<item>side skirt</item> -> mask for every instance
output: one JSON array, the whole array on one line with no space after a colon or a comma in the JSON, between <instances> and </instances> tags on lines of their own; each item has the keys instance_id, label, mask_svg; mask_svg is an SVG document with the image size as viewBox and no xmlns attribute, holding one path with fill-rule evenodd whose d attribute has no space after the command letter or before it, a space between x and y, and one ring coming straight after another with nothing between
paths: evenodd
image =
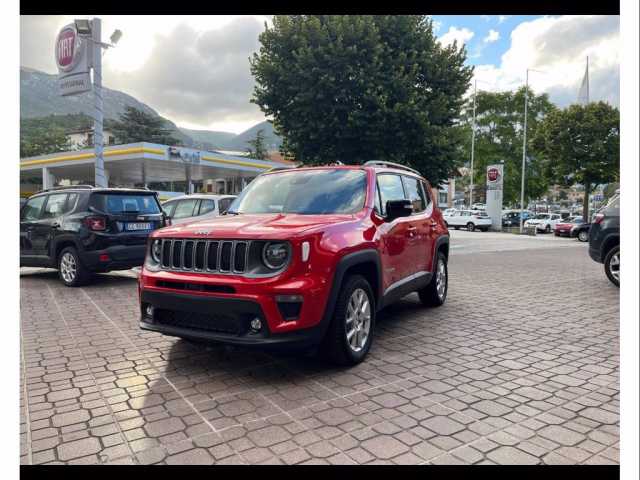
<instances>
[{"instance_id":1,"label":"side skirt","mask_svg":"<svg viewBox=\"0 0 640 480\"><path fill-rule=\"evenodd\" d=\"M385 291L378 305L378 309L381 309L385 307L407 295L423 288L429 284L432 278L433 274L432 272L422 271L423 272L418 272L396 282L388 287Z\"/></svg>"}]
</instances>

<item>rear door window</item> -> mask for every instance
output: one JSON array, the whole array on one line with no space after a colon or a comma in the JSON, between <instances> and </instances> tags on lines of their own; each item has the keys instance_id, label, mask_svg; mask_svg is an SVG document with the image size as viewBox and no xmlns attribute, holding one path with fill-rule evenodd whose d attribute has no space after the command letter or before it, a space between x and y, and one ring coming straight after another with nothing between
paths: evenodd
<instances>
[{"instance_id":1,"label":"rear door window","mask_svg":"<svg viewBox=\"0 0 640 480\"><path fill-rule=\"evenodd\" d=\"M156 199L155 195L149 194L121 194L99 193L94 193L91 197L91 201L90 205L99 210L109 214L155 214L160 213L160 207Z\"/></svg>"},{"instance_id":2,"label":"rear door window","mask_svg":"<svg viewBox=\"0 0 640 480\"><path fill-rule=\"evenodd\" d=\"M65 193L61 194L49 194L42 216L43 219L52 218L58 217L64 213L68 195Z\"/></svg>"},{"instance_id":3,"label":"rear door window","mask_svg":"<svg viewBox=\"0 0 640 480\"><path fill-rule=\"evenodd\" d=\"M21 216L21 221L32 221L39 220L43 205L47 196L43 195L41 196L29 199L22 209Z\"/></svg>"},{"instance_id":4,"label":"rear door window","mask_svg":"<svg viewBox=\"0 0 640 480\"><path fill-rule=\"evenodd\" d=\"M203 215L212 211L215 210L215 201L211 199L204 199L200 201L199 215Z\"/></svg>"}]
</instances>

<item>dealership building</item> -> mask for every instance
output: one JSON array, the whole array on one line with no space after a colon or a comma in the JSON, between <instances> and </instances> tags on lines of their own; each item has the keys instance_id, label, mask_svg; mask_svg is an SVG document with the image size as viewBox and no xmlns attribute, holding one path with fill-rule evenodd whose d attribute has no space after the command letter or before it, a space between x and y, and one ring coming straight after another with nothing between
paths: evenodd
<instances>
[{"instance_id":1,"label":"dealership building","mask_svg":"<svg viewBox=\"0 0 640 480\"><path fill-rule=\"evenodd\" d=\"M103 153L106 176L110 187L146 187L159 192L161 199L190 192L208 192L222 194L237 194L256 176L272 168L292 166L291 162L279 162L267 160L261 160L215 152L143 142L129 144L106 146ZM95 153L92 148L24 158L20 159L20 192L22 197L26 197L40 190L56 186L80 184L94 184L94 171Z\"/></svg>"}]
</instances>

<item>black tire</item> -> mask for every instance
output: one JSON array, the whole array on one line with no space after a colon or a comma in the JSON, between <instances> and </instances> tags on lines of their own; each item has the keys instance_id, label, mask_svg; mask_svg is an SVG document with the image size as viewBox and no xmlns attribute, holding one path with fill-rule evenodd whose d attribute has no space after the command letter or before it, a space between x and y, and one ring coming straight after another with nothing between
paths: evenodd
<instances>
[{"instance_id":1,"label":"black tire","mask_svg":"<svg viewBox=\"0 0 640 480\"><path fill-rule=\"evenodd\" d=\"M433 307L441 306L446 300L448 289L448 272L447 257L439 250L436 262L436 268L429 284L417 292L423 305ZM440 294L438 288L438 270L442 267L444 271L444 289Z\"/></svg>"},{"instance_id":2,"label":"black tire","mask_svg":"<svg viewBox=\"0 0 640 480\"><path fill-rule=\"evenodd\" d=\"M611 249L606 255L604 261L604 266L605 272L609 280L617 287L620 285L619 280L620 256L620 249L619 245Z\"/></svg>"},{"instance_id":3,"label":"black tire","mask_svg":"<svg viewBox=\"0 0 640 480\"><path fill-rule=\"evenodd\" d=\"M547 225L545 228L545 233L547 233L547 234L551 232L551 228L550 225Z\"/></svg>"},{"instance_id":4,"label":"black tire","mask_svg":"<svg viewBox=\"0 0 640 480\"><path fill-rule=\"evenodd\" d=\"M475 231L475 226L472 221L466 224L467 231L471 232Z\"/></svg>"},{"instance_id":5,"label":"black tire","mask_svg":"<svg viewBox=\"0 0 640 480\"><path fill-rule=\"evenodd\" d=\"M459 226L454 226L454 228L455 230L459 230Z\"/></svg>"},{"instance_id":6,"label":"black tire","mask_svg":"<svg viewBox=\"0 0 640 480\"><path fill-rule=\"evenodd\" d=\"M65 247L60 253L57 260L57 264L59 277L64 285L70 287L77 287L87 284L91 277L91 274L80 260L77 251L74 247Z\"/></svg>"},{"instance_id":7,"label":"black tire","mask_svg":"<svg viewBox=\"0 0 640 480\"><path fill-rule=\"evenodd\" d=\"M345 366L353 366L363 361L371 347L375 323L375 304L373 292L367 280L362 275L352 275L344 279L334 310L331 323L321 346L321 352L323 356L333 363ZM351 346L347 337L347 316L350 301L359 289L366 294L369 305L369 328L363 346L357 351ZM355 332L356 340L359 333Z\"/></svg>"},{"instance_id":8,"label":"black tire","mask_svg":"<svg viewBox=\"0 0 640 480\"><path fill-rule=\"evenodd\" d=\"M484 232L488 232L489 230L489 228L483 228L482 231Z\"/></svg>"},{"instance_id":9,"label":"black tire","mask_svg":"<svg viewBox=\"0 0 640 480\"><path fill-rule=\"evenodd\" d=\"M583 231L580 231L577 236L578 240L582 242L588 242L589 240L589 235L588 231Z\"/></svg>"}]
</instances>

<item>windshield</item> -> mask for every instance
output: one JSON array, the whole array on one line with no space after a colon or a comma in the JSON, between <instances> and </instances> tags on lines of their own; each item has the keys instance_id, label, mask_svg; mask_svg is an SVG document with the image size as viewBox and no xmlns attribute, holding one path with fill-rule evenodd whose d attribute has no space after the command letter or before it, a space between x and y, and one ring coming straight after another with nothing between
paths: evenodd
<instances>
[{"instance_id":1,"label":"windshield","mask_svg":"<svg viewBox=\"0 0 640 480\"><path fill-rule=\"evenodd\" d=\"M263 175L256 178L229 207L228 213L236 214L284 213L307 214L332 214L337 213L346 214L355 213L361 210L364 205L366 186L366 172L359 170L337 169L293 171Z\"/></svg>"},{"instance_id":2,"label":"windshield","mask_svg":"<svg viewBox=\"0 0 640 480\"><path fill-rule=\"evenodd\" d=\"M535 217L535 219L546 219L550 218L550 215L548 214L537 214Z\"/></svg>"},{"instance_id":3,"label":"windshield","mask_svg":"<svg viewBox=\"0 0 640 480\"><path fill-rule=\"evenodd\" d=\"M156 214L161 212L157 201L154 194L120 194L94 193L91 197L90 205L103 212L110 214L134 213L145 214Z\"/></svg>"}]
</instances>

